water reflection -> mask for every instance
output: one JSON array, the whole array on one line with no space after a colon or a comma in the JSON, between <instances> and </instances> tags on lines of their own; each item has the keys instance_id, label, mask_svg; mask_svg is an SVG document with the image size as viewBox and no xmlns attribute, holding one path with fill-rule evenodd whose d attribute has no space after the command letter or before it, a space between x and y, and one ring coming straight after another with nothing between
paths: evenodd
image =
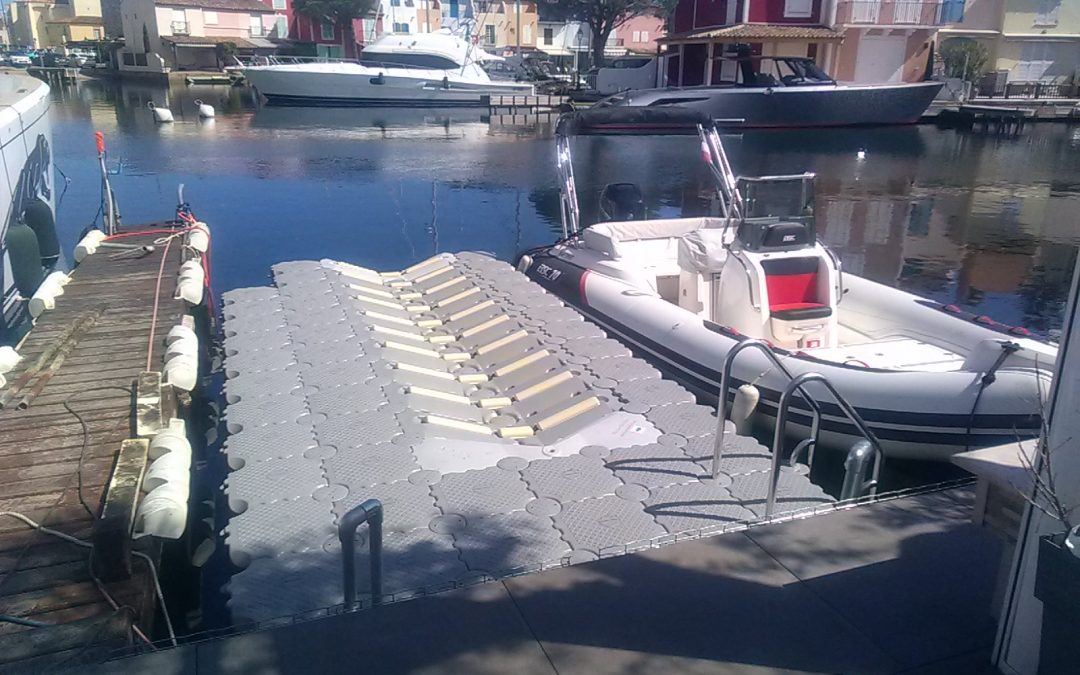
<instances>
[{"instance_id":1,"label":"water reflection","mask_svg":"<svg viewBox=\"0 0 1080 675\"><path fill-rule=\"evenodd\" d=\"M331 255L378 267L402 266L438 250L484 249L508 260L524 247L550 242L560 231L550 125L490 116L483 110L344 109L260 107L250 89L225 86L92 82L56 92L53 113L57 165L73 180L59 216L69 246L98 207L98 187L91 132L105 131L113 160L124 159L116 188L129 223L157 219L170 208L177 183L183 182L198 213L217 227L216 282L224 288L264 283L270 264L285 259ZM874 130L752 132L724 138L737 171L748 174L817 172L820 235L841 254L846 270L1040 331L1058 327L1079 242L1075 216L1080 210L1080 131L1064 125L1037 125L1015 139L957 133L928 126ZM599 193L608 182L629 181L641 186L650 214L661 217L708 214L715 209L714 194L693 138L638 139L588 138L574 141L583 223L596 220ZM171 125L156 125L146 104L168 105L178 121ZM214 106L219 116L214 121L198 121L196 99Z\"/></svg>"}]
</instances>

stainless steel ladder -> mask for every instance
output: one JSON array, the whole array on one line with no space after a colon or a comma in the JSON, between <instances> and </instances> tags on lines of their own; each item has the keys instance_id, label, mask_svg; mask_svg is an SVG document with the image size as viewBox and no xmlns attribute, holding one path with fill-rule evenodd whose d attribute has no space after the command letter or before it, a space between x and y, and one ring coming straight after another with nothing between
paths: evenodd
<instances>
[{"instance_id":1,"label":"stainless steel ladder","mask_svg":"<svg viewBox=\"0 0 1080 675\"><path fill-rule=\"evenodd\" d=\"M715 479L719 474L725 439L728 410L727 400L733 365L738 355L747 349L758 349L790 381L780 398L773 441L769 488L765 516L770 518L774 510L783 454L788 412L793 395L797 392L812 410L810 435L797 444L788 462L792 467L805 450L807 454L807 465L812 467L820 431L821 411L820 404L806 391L804 384L817 382L825 386L842 411L869 444L873 457L873 464L870 481L862 481L861 476L845 478L845 499L875 494L884 458L880 443L858 413L823 375L816 373L804 373L794 377L765 341L758 339L744 339L727 354L721 374L717 408L717 429L711 474ZM853 447L846 463L849 471L865 471L865 446L860 442Z\"/></svg>"}]
</instances>

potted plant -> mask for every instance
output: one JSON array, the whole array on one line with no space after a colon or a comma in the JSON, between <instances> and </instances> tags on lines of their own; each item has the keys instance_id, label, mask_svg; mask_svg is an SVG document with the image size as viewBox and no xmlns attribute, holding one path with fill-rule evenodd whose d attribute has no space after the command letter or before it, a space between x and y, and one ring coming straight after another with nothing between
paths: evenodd
<instances>
[{"instance_id":1,"label":"potted plant","mask_svg":"<svg viewBox=\"0 0 1080 675\"><path fill-rule=\"evenodd\" d=\"M1075 672L1077 662L1075 640L1080 634L1080 526L1075 521L1075 512L1080 505L1066 503L1057 488L1045 427L1042 437L1036 447L1035 457L1031 458L1021 451L1021 460L1032 479L1034 493L1023 495L1030 505L1061 524L1060 531L1040 538L1037 562L1034 595L1044 604L1040 647L1039 674Z\"/></svg>"}]
</instances>

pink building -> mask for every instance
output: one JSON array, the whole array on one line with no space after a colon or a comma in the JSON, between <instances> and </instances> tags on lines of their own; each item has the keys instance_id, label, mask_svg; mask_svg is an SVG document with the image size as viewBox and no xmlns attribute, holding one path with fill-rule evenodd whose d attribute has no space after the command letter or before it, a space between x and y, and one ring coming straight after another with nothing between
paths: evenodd
<instances>
[{"instance_id":1,"label":"pink building","mask_svg":"<svg viewBox=\"0 0 1080 675\"><path fill-rule=\"evenodd\" d=\"M655 16L638 16L632 18L615 30L616 45L625 49L630 53L655 54L657 50L657 40L665 35L665 21Z\"/></svg>"}]
</instances>

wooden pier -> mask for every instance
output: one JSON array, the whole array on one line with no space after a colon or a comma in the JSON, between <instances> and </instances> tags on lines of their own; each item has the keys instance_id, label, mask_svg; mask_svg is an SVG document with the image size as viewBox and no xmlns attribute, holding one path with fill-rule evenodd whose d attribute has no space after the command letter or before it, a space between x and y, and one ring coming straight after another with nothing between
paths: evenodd
<instances>
[{"instance_id":1,"label":"wooden pier","mask_svg":"<svg viewBox=\"0 0 1080 675\"><path fill-rule=\"evenodd\" d=\"M130 556L131 547L159 560L160 546L143 539L132 542L131 529L147 453L146 433L177 409L177 401L155 372L146 373L149 347L152 372L162 369L165 334L187 314L184 301L173 299L177 273L185 252L177 239L172 242L163 264L164 247L153 242L163 235L149 233L118 240L127 244L155 246L143 255L130 248L101 248L78 265L54 309L43 314L17 348L22 358L0 395L8 399L0 413L0 512L18 512L42 525L94 544L90 550L36 530L6 513L0 520L0 615L49 624L38 628L0 620L0 670L41 671L62 663L69 667L136 640L134 626L153 639L157 606L153 579L147 561ZM23 377L40 360L48 362L52 353L52 366L45 362L36 377ZM155 298L159 303L155 326L151 320Z\"/></svg>"},{"instance_id":2,"label":"wooden pier","mask_svg":"<svg viewBox=\"0 0 1080 675\"><path fill-rule=\"evenodd\" d=\"M498 95L489 97L489 108L492 115L510 115L533 114L540 112L558 112L564 106L569 105L569 98L565 96L551 95Z\"/></svg>"},{"instance_id":3,"label":"wooden pier","mask_svg":"<svg viewBox=\"0 0 1080 675\"><path fill-rule=\"evenodd\" d=\"M61 85L77 82L79 75L79 69L71 67L53 67L31 66L27 68L27 73L52 85Z\"/></svg>"}]
</instances>

